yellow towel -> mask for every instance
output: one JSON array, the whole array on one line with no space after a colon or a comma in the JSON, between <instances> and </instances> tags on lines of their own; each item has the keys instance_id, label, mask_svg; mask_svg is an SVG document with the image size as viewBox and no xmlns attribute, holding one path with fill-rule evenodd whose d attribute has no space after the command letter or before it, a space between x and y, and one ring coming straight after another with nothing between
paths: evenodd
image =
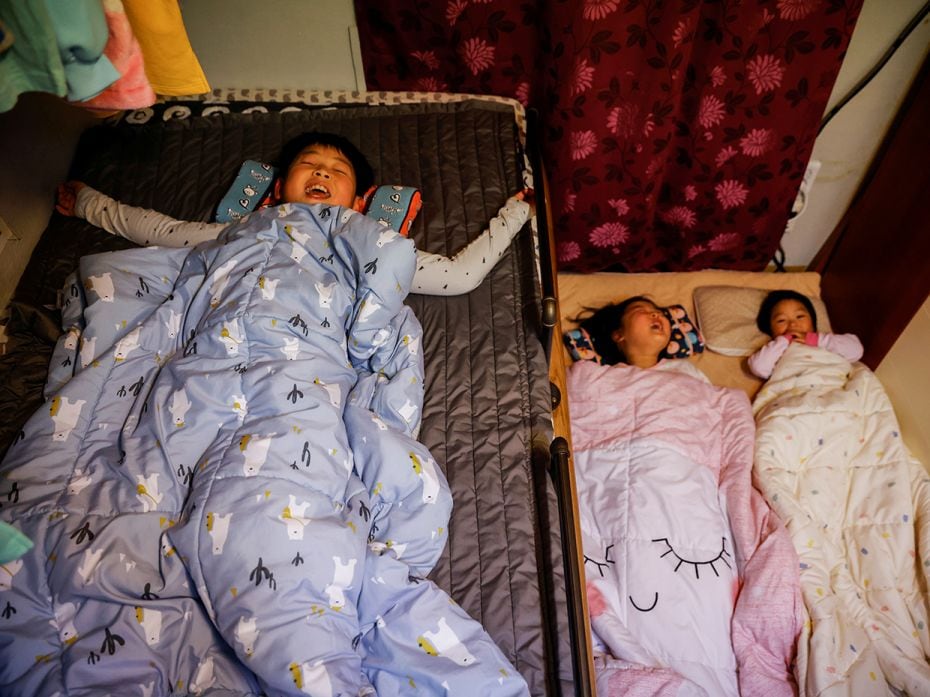
<instances>
[{"instance_id":1,"label":"yellow towel","mask_svg":"<svg viewBox=\"0 0 930 697\"><path fill-rule=\"evenodd\" d=\"M122 0L126 13L143 52L146 74L155 92L161 95L175 96L205 93L210 90L206 77L190 44L183 22L178 0Z\"/></svg>"}]
</instances>

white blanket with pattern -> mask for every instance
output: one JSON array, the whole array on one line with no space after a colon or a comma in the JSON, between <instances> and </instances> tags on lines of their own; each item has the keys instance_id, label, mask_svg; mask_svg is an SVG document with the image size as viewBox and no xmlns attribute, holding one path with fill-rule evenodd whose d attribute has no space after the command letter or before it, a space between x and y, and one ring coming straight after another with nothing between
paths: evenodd
<instances>
[{"instance_id":1,"label":"white blanket with pattern","mask_svg":"<svg viewBox=\"0 0 930 697\"><path fill-rule=\"evenodd\" d=\"M757 429L754 471L758 486L789 529L800 558L802 592L809 616L799 642L797 669L802 695L893 695L892 687L911 695L930 695L928 576L930 567L930 479L925 469L906 449L891 405L880 382L864 365L851 363L824 349L792 344L753 403Z\"/></svg>"}]
</instances>

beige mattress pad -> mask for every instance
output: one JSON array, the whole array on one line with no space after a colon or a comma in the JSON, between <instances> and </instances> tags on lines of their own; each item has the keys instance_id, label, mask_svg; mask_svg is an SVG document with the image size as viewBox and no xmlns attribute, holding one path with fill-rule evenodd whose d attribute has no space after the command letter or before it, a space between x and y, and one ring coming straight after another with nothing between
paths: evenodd
<instances>
[{"instance_id":1,"label":"beige mattress pad","mask_svg":"<svg viewBox=\"0 0 930 697\"><path fill-rule=\"evenodd\" d=\"M611 302L617 302L634 295L645 295L661 306L680 304L687 308L690 318L695 319L693 297L694 289L703 286L733 286L738 288L789 289L814 297L820 297L820 275L812 272L795 272L783 273L706 270L693 272L657 273L636 273L558 274L558 287L561 327L563 332L576 326L578 317L584 313L585 308L596 308ZM751 399L763 383L748 371L745 357L726 356L707 350L689 359L716 385L743 389ZM566 364L571 364L571 359L563 343Z\"/></svg>"}]
</instances>

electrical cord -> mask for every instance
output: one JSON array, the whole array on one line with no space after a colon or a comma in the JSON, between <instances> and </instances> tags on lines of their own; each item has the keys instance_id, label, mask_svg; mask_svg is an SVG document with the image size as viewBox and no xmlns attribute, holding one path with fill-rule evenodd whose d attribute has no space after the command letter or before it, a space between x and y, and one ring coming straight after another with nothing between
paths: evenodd
<instances>
[{"instance_id":1,"label":"electrical cord","mask_svg":"<svg viewBox=\"0 0 930 697\"><path fill-rule=\"evenodd\" d=\"M899 33L877 62L873 66L849 91L846 95L825 114L818 128L818 137L831 120L856 96L865 88L884 67L899 48L930 11L930 0L924 5L911 19ZM776 272L782 272L787 271L784 264L786 256L784 249L780 242L772 260ZM793 213L789 218L796 217L797 213Z\"/></svg>"},{"instance_id":2,"label":"electrical cord","mask_svg":"<svg viewBox=\"0 0 930 697\"><path fill-rule=\"evenodd\" d=\"M823 118L818 129L818 136L826 126L846 104L850 102L877 75L907 38L930 11L930 1L928 1L915 15L898 35L878 61L850 90Z\"/></svg>"}]
</instances>

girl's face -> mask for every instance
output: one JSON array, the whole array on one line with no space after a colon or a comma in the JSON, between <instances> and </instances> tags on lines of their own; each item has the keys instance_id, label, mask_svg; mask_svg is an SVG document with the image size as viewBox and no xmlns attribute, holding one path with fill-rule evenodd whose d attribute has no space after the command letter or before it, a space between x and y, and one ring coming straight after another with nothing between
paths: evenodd
<instances>
[{"instance_id":1,"label":"girl's face","mask_svg":"<svg viewBox=\"0 0 930 697\"><path fill-rule=\"evenodd\" d=\"M777 303L773 309L770 318L770 325L773 338L786 335L791 339L803 341L807 333L814 331L812 317L802 302L792 299L786 299Z\"/></svg>"},{"instance_id":2,"label":"girl's face","mask_svg":"<svg viewBox=\"0 0 930 697\"><path fill-rule=\"evenodd\" d=\"M644 300L635 302L626 308L620 327L613 333L612 337L631 364L638 365L643 358L650 359L655 365L661 352L668 344L670 337L670 323L664 313L653 303Z\"/></svg>"}]
</instances>

